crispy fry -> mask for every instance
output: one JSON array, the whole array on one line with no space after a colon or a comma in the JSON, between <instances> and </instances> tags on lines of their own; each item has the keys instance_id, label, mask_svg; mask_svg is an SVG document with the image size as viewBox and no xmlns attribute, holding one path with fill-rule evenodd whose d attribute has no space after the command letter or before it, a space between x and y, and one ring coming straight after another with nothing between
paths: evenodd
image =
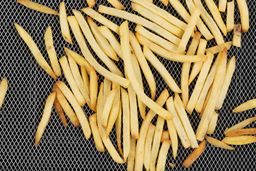
<instances>
[{"instance_id":1,"label":"crispy fry","mask_svg":"<svg viewBox=\"0 0 256 171\"><path fill-rule=\"evenodd\" d=\"M97 123L98 126L101 125L101 121L102 113L104 102L104 86L102 82L101 81L99 88L99 90L97 100L96 111L97 111L96 115Z\"/></svg>"},{"instance_id":2,"label":"crispy fry","mask_svg":"<svg viewBox=\"0 0 256 171\"><path fill-rule=\"evenodd\" d=\"M172 148L173 158L176 159L178 150L178 139L177 132L175 127L174 120L169 120L167 121L168 131L170 138L172 146Z\"/></svg>"},{"instance_id":3,"label":"crispy fry","mask_svg":"<svg viewBox=\"0 0 256 171\"><path fill-rule=\"evenodd\" d=\"M234 26L233 40L232 41L233 46L240 47L241 47L241 40L242 42L241 38L242 40L241 26L242 25L238 24Z\"/></svg>"},{"instance_id":4,"label":"crispy fry","mask_svg":"<svg viewBox=\"0 0 256 171\"><path fill-rule=\"evenodd\" d=\"M180 39L171 33L164 29L158 25L144 18L137 15L120 10L100 5L98 10L99 10L100 13L102 13L114 16L128 20L137 24L143 25L145 27L155 32L161 36L165 38L175 44L179 44L180 40Z\"/></svg>"},{"instance_id":5,"label":"crispy fry","mask_svg":"<svg viewBox=\"0 0 256 171\"><path fill-rule=\"evenodd\" d=\"M162 134L160 142L161 141L162 142L168 140L170 140L169 132L167 131L163 131Z\"/></svg>"},{"instance_id":6,"label":"crispy fry","mask_svg":"<svg viewBox=\"0 0 256 171\"><path fill-rule=\"evenodd\" d=\"M246 103L241 104L235 108L233 110L234 113L238 113L253 109L254 108L256 108L256 99L252 99L245 102Z\"/></svg>"},{"instance_id":7,"label":"crispy fry","mask_svg":"<svg viewBox=\"0 0 256 171\"><path fill-rule=\"evenodd\" d=\"M16 23L14 24L17 31L22 39L26 44L30 50L38 64L42 67L44 71L54 79L54 80L57 79L57 78L53 71L47 62L42 55L38 47L32 38L26 30L19 25L19 24Z\"/></svg>"},{"instance_id":8,"label":"crispy fry","mask_svg":"<svg viewBox=\"0 0 256 171\"><path fill-rule=\"evenodd\" d=\"M80 70L81 74L84 84L85 87L83 87L87 90L85 91L89 93L90 92L89 89L90 82L89 79L88 70L87 72L86 67L82 66L81 65Z\"/></svg>"},{"instance_id":9,"label":"crispy fry","mask_svg":"<svg viewBox=\"0 0 256 171\"><path fill-rule=\"evenodd\" d=\"M59 117L61 122L64 126L65 127L67 127L68 124L66 118L62 107L57 98L56 98L54 102L54 106Z\"/></svg>"},{"instance_id":10,"label":"crispy fry","mask_svg":"<svg viewBox=\"0 0 256 171\"><path fill-rule=\"evenodd\" d=\"M197 148L198 146L198 145L195 134L191 125L188 117L183 104L181 99L180 98L178 94L176 94L175 97L174 102L175 108L180 119L187 134L187 136L190 142L192 148Z\"/></svg>"},{"instance_id":11,"label":"crispy fry","mask_svg":"<svg viewBox=\"0 0 256 171\"><path fill-rule=\"evenodd\" d=\"M236 0L237 2L238 7L240 14L242 28L242 32L248 32L249 30L250 25L249 22L249 12L247 4L247 1L245 0Z\"/></svg>"},{"instance_id":12,"label":"crispy fry","mask_svg":"<svg viewBox=\"0 0 256 171\"><path fill-rule=\"evenodd\" d=\"M59 6L59 14L60 26L62 35L65 41L71 44L73 44L72 41L72 39L68 23L67 19L67 15L66 11L65 2L61 2Z\"/></svg>"},{"instance_id":13,"label":"crispy fry","mask_svg":"<svg viewBox=\"0 0 256 171\"><path fill-rule=\"evenodd\" d=\"M235 9L235 5L234 0L231 0L233 1L227 2L227 15L226 19L227 31L230 32L234 29L234 19L235 21L234 17Z\"/></svg>"},{"instance_id":14,"label":"crispy fry","mask_svg":"<svg viewBox=\"0 0 256 171\"><path fill-rule=\"evenodd\" d=\"M166 59L177 62L194 62L205 61L205 56L203 55L192 55L194 56L189 55L177 54L178 53L168 51L154 43L150 41L143 36L138 33L136 33L136 36L138 40L140 43L141 44L147 47L152 51L158 55Z\"/></svg>"},{"instance_id":15,"label":"crispy fry","mask_svg":"<svg viewBox=\"0 0 256 171\"><path fill-rule=\"evenodd\" d=\"M162 144L162 145L159 152L158 160L156 168L156 171L163 171L165 170L165 166L168 152L171 144L171 141L169 140L165 140Z\"/></svg>"},{"instance_id":16,"label":"crispy fry","mask_svg":"<svg viewBox=\"0 0 256 171\"><path fill-rule=\"evenodd\" d=\"M168 5L169 1L170 0L161 0L161 1L166 7Z\"/></svg>"},{"instance_id":17,"label":"crispy fry","mask_svg":"<svg viewBox=\"0 0 256 171\"><path fill-rule=\"evenodd\" d=\"M82 33L76 20L74 16L69 16L68 19L69 23L77 41L82 52L82 53L85 57L86 58L86 60L83 57L81 59L79 56L71 55L76 61L77 63L82 64L85 66L89 63L95 68L95 70L105 77L112 81L117 83L124 87L128 87L129 83L130 82L126 79L105 69L106 68L102 67L92 55L89 49L88 48ZM89 62L85 61L87 60ZM67 51L67 48L66 49Z\"/></svg>"},{"instance_id":18,"label":"crispy fry","mask_svg":"<svg viewBox=\"0 0 256 171\"><path fill-rule=\"evenodd\" d=\"M83 110L77 101L75 97L68 87L63 82L59 81L56 84L60 90L61 90L65 97L66 97L73 108L76 114L82 128L84 135L87 138L85 139L89 139L91 135L91 131L88 120L87 119Z\"/></svg>"},{"instance_id":19,"label":"crispy fry","mask_svg":"<svg viewBox=\"0 0 256 171\"><path fill-rule=\"evenodd\" d=\"M206 136L206 139L208 143L216 147L228 150L235 150L235 148L231 146L230 146L223 142L218 140L219 139L216 139L212 137Z\"/></svg>"},{"instance_id":20,"label":"crispy fry","mask_svg":"<svg viewBox=\"0 0 256 171\"><path fill-rule=\"evenodd\" d=\"M201 142L198 148L197 148L183 161L183 165L186 169L187 168L191 167L194 162L202 155L206 148L206 142L205 140Z\"/></svg>"},{"instance_id":21,"label":"crispy fry","mask_svg":"<svg viewBox=\"0 0 256 171\"><path fill-rule=\"evenodd\" d=\"M112 59L116 61L120 60L119 59L116 54L114 50L103 35L101 33L99 30L97 25L93 22L92 18L88 17L87 16L87 21L96 40L100 47L107 56Z\"/></svg>"},{"instance_id":22,"label":"crispy fry","mask_svg":"<svg viewBox=\"0 0 256 171\"><path fill-rule=\"evenodd\" d=\"M96 111L97 100L98 86L98 77L96 71L92 68L90 71L89 76L90 74L90 94L89 92L90 96L90 105L89 103L90 108L94 111Z\"/></svg>"},{"instance_id":23,"label":"crispy fry","mask_svg":"<svg viewBox=\"0 0 256 171\"><path fill-rule=\"evenodd\" d=\"M231 127L225 130L224 134L226 135L228 132L238 129L241 129L252 123L256 121L256 116L249 118Z\"/></svg>"},{"instance_id":24,"label":"crispy fry","mask_svg":"<svg viewBox=\"0 0 256 171\"><path fill-rule=\"evenodd\" d=\"M132 138L131 139L131 145L130 152L128 157L127 166L127 171L134 171L135 162L136 148L136 139Z\"/></svg>"},{"instance_id":25,"label":"crispy fry","mask_svg":"<svg viewBox=\"0 0 256 171\"><path fill-rule=\"evenodd\" d=\"M165 81L171 90L176 93L180 93L181 91L176 82L165 67L164 66L152 52L152 51L145 46L144 47L144 54L146 58L154 67L159 73Z\"/></svg>"},{"instance_id":26,"label":"crispy fry","mask_svg":"<svg viewBox=\"0 0 256 171\"><path fill-rule=\"evenodd\" d=\"M105 150L102 140L100 136L99 130L97 124L96 114L94 114L90 116L89 119L90 124L92 131L93 138L95 143L96 149L100 152L104 152Z\"/></svg>"},{"instance_id":27,"label":"crispy fry","mask_svg":"<svg viewBox=\"0 0 256 171\"><path fill-rule=\"evenodd\" d=\"M111 109L113 105L114 99L116 95L117 91L115 90L113 90L109 92L110 93L105 95L104 93L104 96L106 96L106 100L104 100L104 104L105 102L103 109L101 119L101 125L106 128L107 126L108 120L110 115Z\"/></svg>"},{"instance_id":28,"label":"crispy fry","mask_svg":"<svg viewBox=\"0 0 256 171\"><path fill-rule=\"evenodd\" d=\"M4 103L5 98L8 90L8 80L5 78L3 78L0 82L0 109L1 109Z\"/></svg>"},{"instance_id":29,"label":"crispy fry","mask_svg":"<svg viewBox=\"0 0 256 171\"><path fill-rule=\"evenodd\" d=\"M223 79L225 75L222 73L226 73L227 52L227 49L224 49L224 51L220 53L217 59L216 59L218 62L215 76L214 81L212 87L212 91L209 97L209 99L207 103L203 113L202 112L202 117L200 121L199 125L196 132L197 140L203 140L207 132L210 120L216 106L218 99L222 86Z\"/></svg>"},{"instance_id":30,"label":"crispy fry","mask_svg":"<svg viewBox=\"0 0 256 171\"><path fill-rule=\"evenodd\" d=\"M224 13L226 11L227 1L228 0L219 0L219 11ZM217 8L216 10L218 10Z\"/></svg>"},{"instance_id":31,"label":"crispy fry","mask_svg":"<svg viewBox=\"0 0 256 171\"><path fill-rule=\"evenodd\" d=\"M123 155L122 145L121 141L121 137L122 129L121 131L122 125L122 108L120 103L118 117L115 125L116 127L115 126L117 141L117 145L119 152L119 153Z\"/></svg>"},{"instance_id":32,"label":"crispy fry","mask_svg":"<svg viewBox=\"0 0 256 171\"><path fill-rule=\"evenodd\" d=\"M245 128L243 129L238 129L232 130L226 133L225 136L230 137L231 135L231 137L235 136L248 135L255 135L256 133L256 128Z\"/></svg>"},{"instance_id":33,"label":"crispy fry","mask_svg":"<svg viewBox=\"0 0 256 171\"><path fill-rule=\"evenodd\" d=\"M214 134L214 132L216 128L219 114L214 111L214 113L213 113L208 127L207 134Z\"/></svg>"},{"instance_id":34,"label":"crispy fry","mask_svg":"<svg viewBox=\"0 0 256 171\"><path fill-rule=\"evenodd\" d=\"M211 52L209 53L215 54L219 53L225 49L226 47L228 51L230 49L232 45L232 41L228 41L230 42L226 42L222 44L211 47L206 49L206 52Z\"/></svg>"},{"instance_id":35,"label":"crispy fry","mask_svg":"<svg viewBox=\"0 0 256 171\"><path fill-rule=\"evenodd\" d=\"M38 125L37 130L35 134L35 145L38 145L39 144L45 130L47 126L51 116L52 109L56 96L56 92L51 93L49 96L48 96L46 100L45 105L42 116L41 120Z\"/></svg>"},{"instance_id":36,"label":"crispy fry","mask_svg":"<svg viewBox=\"0 0 256 171\"><path fill-rule=\"evenodd\" d=\"M17 4L18 3L30 9L38 11L42 13L54 15L59 15L58 12L46 6L33 2L30 0L17 0Z\"/></svg>"},{"instance_id":37,"label":"crispy fry","mask_svg":"<svg viewBox=\"0 0 256 171\"><path fill-rule=\"evenodd\" d=\"M151 152L153 139L155 131L155 126L151 124L148 129L148 131L146 135L145 143L144 156L144 165L146 170L149 170L151 157Z\"/></svg>"},{"instance_id":38,"label":"crispy fry","mask_svg":"<svg viewBox=\"0 0 256 171\"><path fill-rule=\"evenodd\" d=\"M125 8L124 7L119 0L107 0L111 5L117 9L121 10Z\"/></svg>"},{"instance_id":39,"label":"crispy fry","mask_svg":"<svg viewBox=\"0 0 256 171\"><path fill-rule=\"evenodd\" d=\"M235 137L225 137L222 141L227 144L234 145L244 145L254 143L256 143L256 136L237 136Z\"/></svg>"},{"instance_id":40,"label":"crispy fry","mask_svg":"<svg viewBox=\"0 0 256 171\"><path fill-rule=\"evenodd\" d=\"M132 3L132 9L137 12L144 17L165 29L171 33L175 35L180 38L181 36L182 38L183 30L172 24L168 22L167 21L156 14L151 12L150 10L146 8L141 5L134 3Z\"/></svg>"},{"instance_id":41,"label":"crispy fry","mask_svg":"<svg viewBox=\"0 0 256 171\"><path fill-rule=\"evenodd\" d=\"M89 7L92 8L93 8L96 3L96 0L86 0Z\"/></svg>"}]
</instances>

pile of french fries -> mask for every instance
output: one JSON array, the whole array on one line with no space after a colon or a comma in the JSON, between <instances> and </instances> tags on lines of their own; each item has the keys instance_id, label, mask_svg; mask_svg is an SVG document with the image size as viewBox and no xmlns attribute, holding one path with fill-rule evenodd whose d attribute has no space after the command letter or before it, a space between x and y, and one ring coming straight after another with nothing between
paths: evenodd
<instances>
[{"instance_id":1,"label":"pile of french fries","mask_svg":"<svg viewBox=\"0 0 256 171\"><path fill-rule=\"evenodd\" d=\"M16 30L28 47L36 60L43 70L55 80L63 75L68 85L59 79L53 86L53 90L46 100L43 113L35 135L35 145L39 144L51 116L52 109L54 106L65 128L68 124L67 117L75 127L81 126L85 138L89 139L92 133L96 148L100 152L107 151L116 163L127 163L127 170L165 170L167 155L170 147L174 159L178 156L179 141L184 148L191 148L195 150L183 161L183 166L188 168L199 158L206 148L208 143L216 147L231 150L235 149L230 145L242 145L256 142L256 128L244 128L248 125L256 121L256 116L252 117L225 130L223 140L218 140L209 136L214 134L219 116L218 112L223 105L236 68L236 57L228 58L228 51L232 46L241 47L242 33L249 31L249 15L246 0L235 0L240 13L241 23L234 23L235 1L220 0L218 7L213 0L205 0L209 13L200 0L186 0L187 10L179 0L160 0L166 5L170 4L180 16L182 20L153 4L151 0L131 0L131 7L137 14L130 13L124 10L124 6L117 0L107 0L114 7L108 7L100 4L97 10L93 9L96 0L87 0L88 7L78 10L72 10L73 16L67 16L67 10L64 2L60 3L58 12L46 6L27 0L16 0L22 5L34 10L59 17L61 32L64 40L70 44L77 43L82 51L76 52L64 46L65 55L58 59L54 45L52 30L50 26L46 29L44 36L45 47L50 59L49 65L31 36L23 27L15 23ZM161 62L158 57L164 58L171 61L182 63L181 84L180 86ZM166 82L167 87L156 98L157 86L149 62ZM256 98L236 107L232 112L242 112L256 107ZM189 117L195 110L200 117L200 122L196 130L192 128ZM106 18L103 14L113 16L125 20L120 26ZM115 131L118 150L114 146L109 137L111 131ZM144 91L143 76L150 89L150 97ZM226 42L224 40L225 36L233 30L233 40ZM83 109L86 104L93 112L88 118ZM136 23L135 32L129 31L128 22ZM102 62L105 66L100 65L90 50L89 46ZM215 41L218 45L211 47L206 46L210 40ZM124 62L123 72L115 63L120 61ZM193 91L189 92L190 84L195 81ZM154 117L158 118L155 126L151 123ZM225 23L221 13L226 13L227 18ZM103 82L99 83L99 75L104 77ZM169 91L174 92L174 96L170 96ZM166 123L168 130L163 130ZM144 120L139 124L140 117ZM99 27L95 21L101 23ZM175 165L170 163L171 168Z\"/></svg>"}]
</instances>

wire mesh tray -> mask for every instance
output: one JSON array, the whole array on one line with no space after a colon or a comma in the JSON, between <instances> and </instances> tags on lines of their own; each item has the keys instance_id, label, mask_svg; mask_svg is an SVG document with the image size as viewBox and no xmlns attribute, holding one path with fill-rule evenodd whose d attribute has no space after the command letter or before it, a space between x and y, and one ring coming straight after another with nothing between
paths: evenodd
<instances>
[{"instance_id":1,"label":"wire mesh tray","mask_svg":"<svg viewBox=\"0 0 256 171\"><path fill-rule=\"evenodd\" d=\"M44 101L50 92L54 82L36 63L27 47L17 34L14 28L13 22L21 24L31 35L35 40L44 56L47 56L44 46L43 39L43 35L47 26L52 25L56 50L59 57L64 54L63 49L64 45L70 47L63 40L61 36L58 17L47 15L33 11L19 5L14 0L2 2L0 6L1 18L1 33L0 77L7 77L10 85L5 103L0 113L0 156L1 168L4 170L53 170L57 169L66 170L126 170L126 164L120 165L115 163L107 153L100 154L96 149L92 138L86 141L80 128L75 128L70 125L66 128L63 127L54 111L48 126L39 147L34 147L34 135L37 124L39 122L43 108ZM255 42L256 38L256 3L252 0L248 0L248 4L250 12L251 25L250 32L243 35L242 49L238 49L232 48L229 52L229 57L237 55L237 66L235 74L223 108L220 112L217 129L213 137L222 138L224 129L255 114L255 109L241 114L231 114L231 107L232 107L246 100L256 97L256 46ZM232 152L216 148L208 145L205 152L190 170L254 170L256 158L256 144L246 145L247 146L238 147ZM175 170L183 170L181 163L192 150L185 150L180 146L177 159L174 161L169 152L167 163L171 162L176 164ZM160 58L166 67L176 79L180 81L181 64L171 62ZM66 1L68 12L71 16L71 9L79 9L86 6L86 0L74 0L70 1ZM34 0L57 10L61 0ZM152 70L155 75L158 88L158 93L167 86L154 69ZM155 0L157 5L165 9L178 17L178 15L170 5L167 7L163 6L159 0ZM193 113L190 119L194 129L197 127L199 120L197 113ZM122 0L122 4L126 6L126 11L131 11L129 0ZM123 20L114 17L106 16L119 25ZM97 0L97 5L93 8L97 8L99 4L110 5L104 0ZM78 45L73 45L72 49L79 51ZM235 18L239 23L239 15L237 11ZM86 107L86 112L89 116L92 112ZM115 133L112 133L110 138L115 139ZM131 29L134 29L135 24L131 24ZM171 170L170 166L166 166L167 170ZM228 36L229 41L232 37Z\"/></svg>"}]
</instances>

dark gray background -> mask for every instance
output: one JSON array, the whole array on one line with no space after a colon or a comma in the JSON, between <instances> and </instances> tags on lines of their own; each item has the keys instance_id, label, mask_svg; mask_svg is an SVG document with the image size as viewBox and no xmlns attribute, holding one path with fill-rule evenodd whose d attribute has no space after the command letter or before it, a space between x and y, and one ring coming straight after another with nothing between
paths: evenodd
<instances>
[{"instance_id":1,"label":"dark gray background","mask_svg":"<svg viewBox=\"0 0 256 171\"><path fill-rule=\"evenodd\" d=\"M43 37L44 32L47 26L51 25L53 30L55 45L59 57L64 54L63 49L64 44L68 46L62 39L58 21L58 17L39 13L25 8L13 0L0 3L1 20L0 18L1 36L0 77L7 77L9 81L9 88L5 103L0 112L0 147L1 167L5 170L53 170L57 169L74 170L91 170L95 169L102 170L125 170L127 165L119 165L113 162L108 153L101 154L96 151L92 138L88 141L85 140L80 128L73 128L70 123L66 129L62 126L54 110L50 122L38 147L34 147L34 133L41 116L45 99L50 92L54 81L38 66L27 47L15 31L13 23L16 22L22 25L31 35L35 40L43 54L48 59L44 46ZM250 12L250 32L243 35L242 49L238 49L232 48L229 56L237 55L237 68L233 81L223 108L220 112L217 129L213 137L223 138L223 130L228 127L251 116L255 116L255 110L253 110L239 114L231 114L232 107L244 101L256 97L256 67L255 54L256 56L255 43L256 35L255 24L256 12L255 1L248 0L248 4ZM237 149L231 152L226 150L219 149L208 145L205 152L190 170L255 170L255 144L235 148ZM192 150L185 150L180 146L177 159L174 161L169 152L168 162L176 163L176 170L183 170L181 163ZM180 74L181 64L174 63L161 59L177 81L180 81ZM72 9L79 9L86 6L85 0L71 0L65 1L70 15ZM56 9L61 0L34 0ZM160 92L166 86L164 82L154 70L157 78L157 84ZM191 120L195 130L199 121L197 114L193 113ZM131 2L123 0L122 3L130 10L128 6ZM176 15L170 4L166 9ZM109 17L115 22L119 24L123 20L118 20L113 17ZM97 0L98 4L106 4L106 0ZM236 21L239 21L239 16L236 12ZM85 108L88 115L92 112ZM159 1L158 6L164 7ZM75 44L72 48L78 50ZM112 138L114 138L115 133L112 133ZM169 165L166 169L170 170ZM133 23L130 27L134 27Z\"/></svg>"}]
</instances>

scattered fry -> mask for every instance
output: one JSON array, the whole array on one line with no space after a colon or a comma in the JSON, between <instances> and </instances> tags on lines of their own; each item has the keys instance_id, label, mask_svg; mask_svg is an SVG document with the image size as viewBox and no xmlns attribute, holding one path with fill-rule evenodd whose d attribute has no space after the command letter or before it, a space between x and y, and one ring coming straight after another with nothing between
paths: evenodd
<instances>
[{"instance_id":1,"label":"scattered fry","mask_svg":"<svg viewBox=\"0 0 256 171\"><path fill-rule=\"evenodd\" d=\"M244 32L248 32L249 30L249 12L247 4L247 1L245 0L236 0L240 14L242 31Z\"/></svg>"},{"instance_id":2,"label":"scattered fry","mask_svg":"<svg viewBox=\"0 0 256 171\"><path fill-rule=\"evenodd\" d=\"M256 116L249 118L231 127L225 130L224 134L226 135L227 133L233 130L240 129L241 129L252 123L256 121Z\"/></svg>"},{"instance_id":3,"label":"scattered fry","mask_svg":"<svg viewBox=\"0 0 256 171\"><path fill-rule=\"evenodd\" d=\"M226 11L227 1L228 0L219 0L219 11L224 13ZM218 10L217 8L216 10Z\"/></svg>"},{"instance_id":4,"label":"scattered fry","mask_svg":"<svg viewBox=\"0 0 256 171\"><path fill-rule=\"evenodd\" d=\"M125 8L124 7L119 0L107 0L111 5L117 9L121 10Z\"/></svg>"},{"instance_id":5,"label":"scattered fry","mask_svg":"<svg viewBox=\"0 0 256 171\"><path fill-rule=\"evenodd\" d=\"M214 111L214 113L213 113L208 127L207 134L214 134L214 132L216 128L219 114Z\"/></svg>"},{"instance_id":6,"label":"scattered fry","mask_svg":"<svg viewBox=\"0 0 256 171\"><path fill-rule=\"evenodd\" d=\"M234 113L238 113L246 111L251 109L256 108L256 99L253 99L249 100L246 102L238 106L234 109L233 110Z\"/></svg>"},{"instance_id":7,"label":"scattered fry","mask_svg":"<svg viewBox=\"0 0 256 171\"><path fill-rule=\"evenodd\" d=\"M234 145L244 145L254 143L256 143L256 136L237 136L235 137L225 137L222 141L227 144Z\"/></svg>"},{"instance_id":8,"label":"scattered fry","mask_svg":"<svg viewBox=\"0 0 256 171\"><path fill-rule=\"evenodd\" d=\"M135 162L136 148L136 139L132 138L131 141L131 147L130 152L128 157L127 166L127 171L134 171Z\"/></svg>"},{"instance_id":9,"label":"scattered fry","mask_svg":"<svg viewBox=\"0 0 256 171\"><path fill-rule=\"evenodd\" d=\"M89 7L92 8L93 8L96 3L96 0L86 0Z\"/></svg>"},{"instance_id":10,"label":"scattered fry","mask_svg":"<svg viewBox=\"0 0 256 171\"><path fill-rule=\"evenodd\" d=\"M155 126L151 124L148 129L148 131L146 135L145 143L144 158L144 166L146 170L149 170L150 165L151 155L152 144L154 136L155 130Z\"/></svg>"},{"instance_id":11,"label":"scattered fry","mask_svg":"<svg viewBox=\"0 0 256 171\"><path fill-rule=\"evenodd\" d=\"M226 133L225 136L230 137L236 136L247 135L255 135L256 133L256 128L245 128L243 129L238 129L232 130Z\"/></svg>"},{"instance_id":12,"label":"scattered fry","mask_svg":"<svg viewBox=\"0 0 256 171\"><path fill-rule=\"evenodd\" d=\"M96 71L93 69L91 69L89 74L90 78L90 104L89 103L90 108L94 111L96 111L97 100L98 86L98 77Z\"/></svg>"},{"instance_id":13,"label":"scattered fry","mask_svg":"<svg viewBox=\"0 0 256 171\"><path fill-rule=\"evenodd\" d=\"M234 26L234 30L233 39L232 44L233 42L233 46L240 47L241 47L241 41L242 35L241 30L241 26L242 25L238 24Z\"/></svg>"},{"instance_id":14,"label":"scattered fry","mask_svg":"<svg viewBox=\"0 0 256 171\"><path fill-rule=\"evenodd\" d=\"M169 132L167 131L163 131L162 134L161 138L161 142L168 140L170 140Z\"/></svg>"},{"instance_id":15,"label":"scattered fry","mask_svg":"<svg viewBox=\"0 0 256 171\"><path fill-rule=\"evenodd\" d=\"M62 34L63 37L65 41L71 44L72 44L72 40L69 27L67 19L67 15L66 11L65 2L61 2L59 6L59 14L60 26Z\"/></svg>"},{"instance_id":16,"label":"scattered fry","mask_svg":"<svg viewBox=\"0 0 256 171\"><path fill-rule=\"evenodd\" d=\"M110 116L111 109L113 105L114 99L116 95L117 91L116 90L112 90L110 93L105 95L104 93L104 96L106 96L106 100L104 101L105 103L103 109L101 119L101 123L102 121L101 125L106 128L107 126L108 120Z\"/></svg>"},{"instance_id":17,"label":"scattered fry","mask_svg":"<svg viewBox=\"0 0 256 171\"><path fill-rule=\"evenodd\" d=\"M218 140L219 139L216 139L212 137L206 136L206 139L208 143L216 147L221 148L228 150L235 150L235 148L231 146L230 146L223 142Z\"/></svg>"},{"instance_id":18,"label":"scattered fry","mask_svg":"<svg viewBox=\"0 0 256 171\"><path fill-rule=\"evenodd\" d=\"M5 98L7 93L8 87L8 80L5 78L1 80L0 83L0 109L1 109L4 103Z\"/></svg>"},{"instance_id":19,"label":"scattered fry","mask_svg":"<svg viewBox=\"0 0 256 171\"><path fill-rule=\"evenodd\" d=\"M233 0L229 2L227 2L227 15L226 19L227 31L230 32L234 29L234 24L235 18L234 20L235 9L235 5L234 0Z\"/></svg>"},{"instance_id":20,"label":"scattered fry","mask_svg":"<svg viewBox=\"0 0 256 171\"><path fill-rule=\"evenodd\" d=\"M158 160L157 164L156 171L163 171L165 170L165 166L168 152L169 148L170 148L171 142L170 140L165 140L162 144L162 145L159 152Z\"/></svg>"},{"instance_id":21,"label":"scattered fry","mask_svg":"<svg viewBox=\"0 0 256 171\"><path fill-rule=\"evenodd\" d=\"M226 42L222 44L211 47L206 49L206 52L211 52L209 53L215 54L219 53L225 49L226 47L228 51L230 49L232 45L232 41L228 41L230 42Z\"/></svg>"},{"instance_id":22,"label":"scattered fry","mask_svg":"<svg viewBox=\"0 0 256 171\"><path fill-rule=\"evenodd\" d=\"M173 159L174 158L175 160L177 156L178 146L178 140L177 131L175 127L174 120L168 120L167 123L168 131L170 138L172 146Z\"/></svg>"},{"instance_id":23,"label":"scattered fry","mask_svg":"<svg viewBox=\"0 0 256 171\"><path fill-rule=\"evenodd\" d=\"M89 89L90 82L89 79L88 70L87 72L86 67L82 66L81 65L80 70L84 84L86 92L90 93L88 92L90 92Z\"/></svg>"},{"instance_id":24,"label":"scattered fry","mask_svg":"<svg viewBox=\"0 0 256 171\"><path fill-rule=\"evenodd\" d=\"M59 102L57 98L56 98L54 102L54 106L59 117L61 122L64 126L65 127L67 127L68 124L64 113L63 108L62 108L60 103Z\"/></svg>"}]
</instances>

